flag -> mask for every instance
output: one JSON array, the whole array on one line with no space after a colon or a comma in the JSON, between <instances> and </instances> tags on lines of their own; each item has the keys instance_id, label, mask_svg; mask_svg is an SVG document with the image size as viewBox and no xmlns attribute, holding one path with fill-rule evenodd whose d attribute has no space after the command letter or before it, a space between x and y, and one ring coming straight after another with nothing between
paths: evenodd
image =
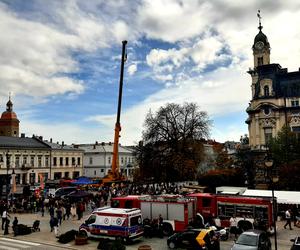
<instances>
[{"instance_id":1,"label":"flag","mask_svg":"<svg viewBox=\"0 0 300 250\"><path fill-rule=\"evenodd\" d=\"M40 185L41 189L44 189L44 178L42 173L39 173L40 181Z\"/></svg>"},{"instance_id":2,"label":"flag","mask_svg":"<svg viewBox=\"0 0 300 250\"><path fill-rule=\"evenodd\" d=\"M12 174L12 185L13 183L12 188L12 193L15 193L17 191L16 182L16 178L15 174Z\"/></svg>"}]
</instances>

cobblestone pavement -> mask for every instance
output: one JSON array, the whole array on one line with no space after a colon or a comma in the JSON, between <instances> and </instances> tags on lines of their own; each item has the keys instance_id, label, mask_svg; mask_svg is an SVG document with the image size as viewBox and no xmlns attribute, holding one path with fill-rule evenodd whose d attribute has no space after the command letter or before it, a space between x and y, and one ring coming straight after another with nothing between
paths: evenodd
<instances>
[{"instance_id":1,"label":"cobblestone pavement","mask_svg":"<svg viewBox=\"0 0 300 250\"><path fill-rule=\"evenodd\" d=\"M74 241L68 244L62 244L58 243L56 238L53 232L51 234L49 223L50 218L47 212L43 218L39 212L35 214L11 214L11 222L15 216L17 216L20 224L24 224L32 226L33 220L40 220L40 224L41 232L34 232L28 235L14 237L12 233L12 229L10 227L10 233L7 237L15 240L26 241L50 246L45 249L82 249L82 247L75 245ZM284 222L277 222L278 234L278 250L289 250L291 245L290 239L293 239L295 236L300 235L300 229L295 227L291 230L287 229L283 229ZM138 241L133 244L126 247L127 250L137 250L139 246L143 245L147 245L151 246L152 250L167 250L166 238L162 239L154 238L152 239L143 239ZM80 220L75 219L71 219L63 221L60 229L60 233L63 233L69 230L73 229L78 230L79 226L86 218L89 214L89 212L86 212L84 217ZM228 241L221 241L221 250L229 250L233 244L233 239L229 239ZM89 244L85 245L84 248L85 250L96 249L98 244L97 240L93 240L89 239ZM272 243L272 249L275 249L274 244L274 237L271 237ZM6 236L2 236L4 231L0 231L1 237L2 238L6 237ZM1 246L1 240L0 243L0 249L2 249ZM39 247L39 249L44 249L43 247ZM21 249L25 247L19 248Z\"/></svg>"}]
</instances>

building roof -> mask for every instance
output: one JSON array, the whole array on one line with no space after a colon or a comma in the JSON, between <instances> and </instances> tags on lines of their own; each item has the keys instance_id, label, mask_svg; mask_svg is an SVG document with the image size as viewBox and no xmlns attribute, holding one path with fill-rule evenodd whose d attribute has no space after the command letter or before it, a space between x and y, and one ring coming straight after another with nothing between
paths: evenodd
<instances>
[{"instance_id":1,"label":"building roof","mask_svg":"<svg viewBox=\"0 0 300 250\"><path fill-rule=\"evenodd\" d=\"M42 142L49 146L52 150L62 150L77 151L83 151L83 150L78 148L74 148L74 147L69 145L56 143L50 142L46 140Z\"/></svg>"},{"instance_id":2,"label":"building roof","mask_svg":"<svg viewBox=\"0 0 300 250\"><path fill-rule=\"evenodd\" d=\"M87 153L109 153L113 153L113 147L114 143L101 143L97 144L78 144L74 146L84 150L86 154ZM119 153L120 153L127 154L125 153L131 154L133 153L133 149L129 147L119 145L118 149Z\"/></svg>"},{"instance_id":3,"label":"building roof","mask_svg":"<svg viewBox=\"0 0 300 250\"><path fill-rule=\"evenodd\" d=\"M0 136L0 148L10 149L11 148L31 148L46 149L50 149L50 147L41 142L35 138L21 137L2 136Z\"/></svg>"},{"instance_id":4,"label":"building roof","mask_svg":"<svg viewBox=\"0 0 300 250\"><path fill-rule=\"evenodd\" d=\"M266 35L260 30L259 32L255 37L254 41L254 45L258 42L260 41L264 43L265 45L270 46Z\"/></svg>"},{"instance_id":5,"label":"building roof","mask_svg":"<svg viewBox=\"0 0 300 250\"><path fill-rule=\"evenodd\" d=\"M275 97L274 95L275 98L286 97L299 97L300 95L300 71L288 72L286 68L281 68L280 64L268 64L266 65L262 65L257 67L258 79L259 79L257 83L256 90L254 98L259 98L260 88L259 89L260 80L267 79L271 79L272 81Z\"/></svg>"}]
</instances>

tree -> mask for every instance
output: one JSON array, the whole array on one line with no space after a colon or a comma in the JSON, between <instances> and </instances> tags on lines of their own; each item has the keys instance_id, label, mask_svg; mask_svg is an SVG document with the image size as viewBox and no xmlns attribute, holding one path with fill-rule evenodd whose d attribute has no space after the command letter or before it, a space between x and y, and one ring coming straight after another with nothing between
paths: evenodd
<instances>
[{"instance_id":1,"label":"tree","mask_svg":"<svg viewBox=\"0 0 300 250\"><path fill-rule=\"evenodd\" d=\"M284 126L278 133L276 137L271 139L268 144L269 152L269 153L277 165L283 165L300 159L300 138L298 133L292 132L290 127L286 126Z\"/></svg>"},{"instance_id":2,"label":"tree","mask_svg":"<svg viewBox=\"0 0 300 250\"><path fill-rule=\"evenodd\" d=\"M152 177L157 181L174 181L190 179L195 179L197 168L203 156L203 144L200 140L209 136L210 121L206 112L200 110L196 103L185 103L182 105L171 103L161 107L154 115L150 109L146 116L144 126L143 137L144 145L139 145L137 152L137 157L140 165L142 177Z\"/></svg>"},{"instance_id":3,"label":"tree","mask_svg":"<svg viewBox=\"0 0 300 250\"><path fill-rule=\"evenodd\" d=\"M296 132L291 131L290 127L284 126L278 133L276 137L271 139L268 145L269 153L268 151L269 156L274 160L274 167L273 167L276 171L278 175L280 182L277 184L278 188L292 190L297 190L300 186L297 181L297 177L300 173L300 139L299 134L295 133Z\"/></svg>"}]
</instances>

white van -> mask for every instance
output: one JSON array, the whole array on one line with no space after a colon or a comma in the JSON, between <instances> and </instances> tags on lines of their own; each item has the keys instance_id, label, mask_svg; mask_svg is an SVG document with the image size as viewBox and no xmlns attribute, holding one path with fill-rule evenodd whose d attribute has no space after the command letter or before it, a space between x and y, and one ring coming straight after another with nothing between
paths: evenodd
<instances>
[{"instance_id":1,"label":"white van","mask_svg":"<svg viewBox=\"0 0 300 250\"><path fill-rule=\"evenodd\" d=\"M79 230L85 233L88 237L103 238L120 238L127 242L140 238L143 234L142 215L141 210L136 208L130 209L117 208L105 207L95 209L92 213L84 223L80 226Z\"/></svg>"}]
</instances>

